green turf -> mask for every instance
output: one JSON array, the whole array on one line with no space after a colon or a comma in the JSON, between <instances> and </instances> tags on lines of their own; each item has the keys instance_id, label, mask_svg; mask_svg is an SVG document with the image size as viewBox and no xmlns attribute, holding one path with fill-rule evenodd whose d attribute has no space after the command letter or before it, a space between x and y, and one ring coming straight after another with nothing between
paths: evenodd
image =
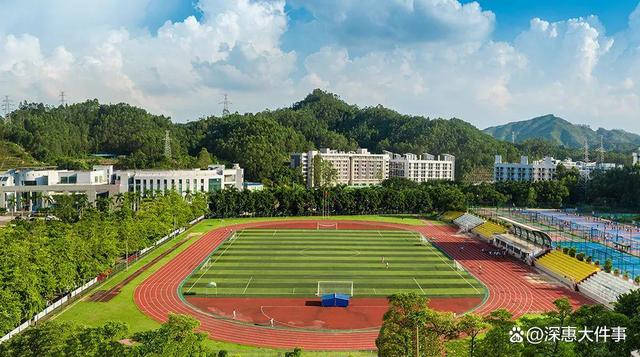
<instances>
[{"instance_id":1,"label":"green turf","mask_svg":"<svg viewBox=\"0 0 640 357\"><path fill-rule=\"evenodd\" d=\"M161 260L125 286L117 296L108 302L102 303L88 301L84 298L76 302L50 317L62 321L68 321L90 326L99 326L108 321L119 321L126 322L131 332L138 332L156 328L161 325L139 311L133 300L133 293L137 285L200 238L194 235L189 241ZM122 281L137 269L174 245L187 235L193 233L203 233L217 228L235 224L254 222L261 222L291 220L318 219L318 217L265 217L259 218L207 219L197 224L181 235L169 241L130 266L129 270L118 273L102 284L92 290L102 289L106 290ZM216 349L223 349L240 354L244 357L259 356L283 356L283 350L254 347L212 340L207 340L208 345ZM355 220L405 224L410 225L424 225L425 221L419 217L403 215L362 215L358 216L332 216L331 220ZM338 352L311 352L305 351L305 356L374 356L376 353L353 351L348 353Z\"/></svg>"},{"instance_id":2,"label":"green turf","mask_svg":"<svg viewBox=\"0 0 640 357\"><path fill-rule=\"evenodd\" d=\"M238 232L214 251L184 282L182 288L183 294L204 296L283 297L313 297L317 294L318 281L353 281L353 292L355 297L383 297L400 292L415 292L430 297L461 297L484 296L484 288L475 278L466 272L457 270L453 261L427 242L421 241L419 233L397 230L356 230L246 229ZM217 288L208 287L209 282L216 282ZM389 263L388 267L382 261L382 257Z\"/></svg>"}]
</instances>

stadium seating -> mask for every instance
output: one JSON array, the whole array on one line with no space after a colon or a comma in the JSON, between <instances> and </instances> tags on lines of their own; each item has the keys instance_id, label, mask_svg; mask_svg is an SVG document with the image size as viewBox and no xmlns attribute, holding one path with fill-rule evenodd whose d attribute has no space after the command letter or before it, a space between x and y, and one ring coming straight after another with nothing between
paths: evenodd
<instances>
[{"instance_id":1,"label":"stadium seating","mask_svg":"<svg viewBox=\"0 0 640 357\"><path fill-rule=\"evenodd\" d=\"M600 271L579 284L579 291L601 303L610 305L614 303L621 294L627 293L638 288L635 284L627 280L602 271Z\"/></svg>"},{"instance_id":2,"label":"stadium seating","mask_svg":"<svg viewBox=\"0 0 640 357\"><path fill-rule=\"evenodd\" d=\"M570 279L574 282L579 282L590 276L592 274L598 271L598 268L588 263L576 259L558 250L554 250L537 259L536 264L541 266L563 277Z\"/></svg>"},{"instance_id":3,"label":"stadium seating","mask_svg":"<svg viewBox=\"0 0 640 357\"><path fill-rule=\"evenodd\" d=\"M466 213L461 216L455 219L454 222L461 229L465 231L467 231L485 222L484 221L483 219L474 215L467 213Z\"/></svg>"},{"instance_id":4,"label":"stadium seating","mask_svg":"<svg viewBox=\"0 0 640 357\"><path fill-rule=\"evenodd\" d=\"M447 211L441 215L440 219L444 221L452 221L465 214L465 212L453 211Z\"/></svg>"},{"instance_id":5,"label":"stadium seating","mask_svg":"<svg viewBox=\"0 0 640 357\"><path fill-rule=\"evenodd\" d=\"M502 234L507 232L507 229L500 225L489 221L487 221L482 224L474 228L472 232L481 236L486 239L491 239L494 234Z\"/></svg>"}]
</instances>

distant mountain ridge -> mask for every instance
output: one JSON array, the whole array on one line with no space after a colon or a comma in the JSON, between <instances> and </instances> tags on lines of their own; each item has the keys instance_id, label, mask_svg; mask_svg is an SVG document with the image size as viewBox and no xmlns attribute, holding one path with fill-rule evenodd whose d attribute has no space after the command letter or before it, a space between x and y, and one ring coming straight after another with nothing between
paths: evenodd
<instances>
[{"instance_id":1,"label":"distant mountain ridge","mask_svg":"<svg viewBox=\"0 0 640 357\"><path fill-rule=\"evenodd\" d=\"M527 120L509 123L484 129L483 131L491 135L498 140L511 141L514 134L515 143L520 143L529 139L533 139L538 138L554 142L569 148L576 148L584 146L584 139L587 138L590 148L594 148L599 147L601 138L603 136L603 143L606 150L612 150L627 151L640 146L640 135L632 133L619 129L608 130L601 128L594 130L588 126L575 124L552 114L549 114Z\"/></svg>"}]
</instances>

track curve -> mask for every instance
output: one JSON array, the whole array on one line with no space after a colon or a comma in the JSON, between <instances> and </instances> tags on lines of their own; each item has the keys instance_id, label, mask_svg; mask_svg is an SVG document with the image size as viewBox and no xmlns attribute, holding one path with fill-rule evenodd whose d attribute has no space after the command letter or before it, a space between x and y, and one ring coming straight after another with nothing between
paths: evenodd
<instances>
[{"instance_id":1,"label":"track curve","mask_svg":"<svg viewBox=\"0 0 640 357\"><path fill-rule=\"evenodd\" d=\"M170 313L191 315L200 321L200 330L209 334L210 338L246 345L277 348L288 348L301 347L308 350L376 350L375 341L378 331L351 331L337 332L303 331L242 324L203 313L182 300L179 294L180 283L234 230L256 227L275 228L315 228L317 221L299 220L295 221L261 222L241 224L216 229L207 233L151 275L135 289L134 301L142 312L157 321L165 323ZM433 242L473 273L489 289L489 298L475 312L485 314L498 308L505 308L518 316L528 312L539 312L553 308L552 301L561 296L568 296L574 305L592 302L567 289L549 284L532 283L525 276L534 272L524 264L506 257L489 259L480 249L491 247L468 237L458 236L452 227L437 225L416 226L390 223L339 220L335 221L322 220L323 223L337 223L340 229L378 229L391 228L415 231L432 238ZM464 244L464 251L458 248ZM481 273L478 264L482 265Z\"/></svg>"}]
</instances>

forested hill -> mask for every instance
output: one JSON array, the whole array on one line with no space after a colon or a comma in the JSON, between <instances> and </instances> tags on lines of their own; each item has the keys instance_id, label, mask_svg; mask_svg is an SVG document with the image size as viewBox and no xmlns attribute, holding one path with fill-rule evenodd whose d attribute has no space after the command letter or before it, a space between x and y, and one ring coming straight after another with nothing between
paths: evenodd
<instances>
[{"instance_id":1,"label":"forested hill","mask_svg":"<svg viewBox=\"0 0 640 357\"><path fill-rule=\"evenodd\" d=\"M174 124L166 117L151 114L142 109L125 104L101 104L96 100L65 106L49 107L42 104L23 103L11 115L11 121L0 124L0 139L19 144L39 162L67 167L87 167L96 159L89 159L92 153L106 153L127 156L116 163L120 167L149 168L153 167L170 168L204 166L213 161L228 163L237 162L244 166L247 180L286 182L300 179L288 167L289 152L325 147L346 150L364 147L373 152L388 150L400 153L449 153L457 156L456 178L467 181L490 179L494 155L501 154L508 160L516 160L521 153L538 158L550 150L560 156L569 154L565 149L547 142L528 142L517 146L505 141L498 140L460 119L435 119L401 114L381 106L359 108L340 100L337 95L316 90L288 108L245 114L234 114L224 117L213 116L182 124ZM168 160L163 157L165 130L170 130L172 158Z\"/></svg>"},{"instance_id":2,"label":"forested hill","mask_svg":"<svg viewBox=\"0 0 640 357\"><path fill-rule=\"evenodd\" d=\"M603 138L603 143L606 150L616 150L627 151L640 146L640 135L627 132L619 129L609 130L601 128L594 130L587 126L583 125L577 125L569 122L552 114L546 115L523 121L514 122L498 126L490 127L483 131L500 140L512 141L512 133L515 133L515 142L520 143L530 139L542 139L550 141L569 148L578 148L583 147L585 137L588 141L591 148L599 147L601 135Z\"/></svg>"}]
</instances>

